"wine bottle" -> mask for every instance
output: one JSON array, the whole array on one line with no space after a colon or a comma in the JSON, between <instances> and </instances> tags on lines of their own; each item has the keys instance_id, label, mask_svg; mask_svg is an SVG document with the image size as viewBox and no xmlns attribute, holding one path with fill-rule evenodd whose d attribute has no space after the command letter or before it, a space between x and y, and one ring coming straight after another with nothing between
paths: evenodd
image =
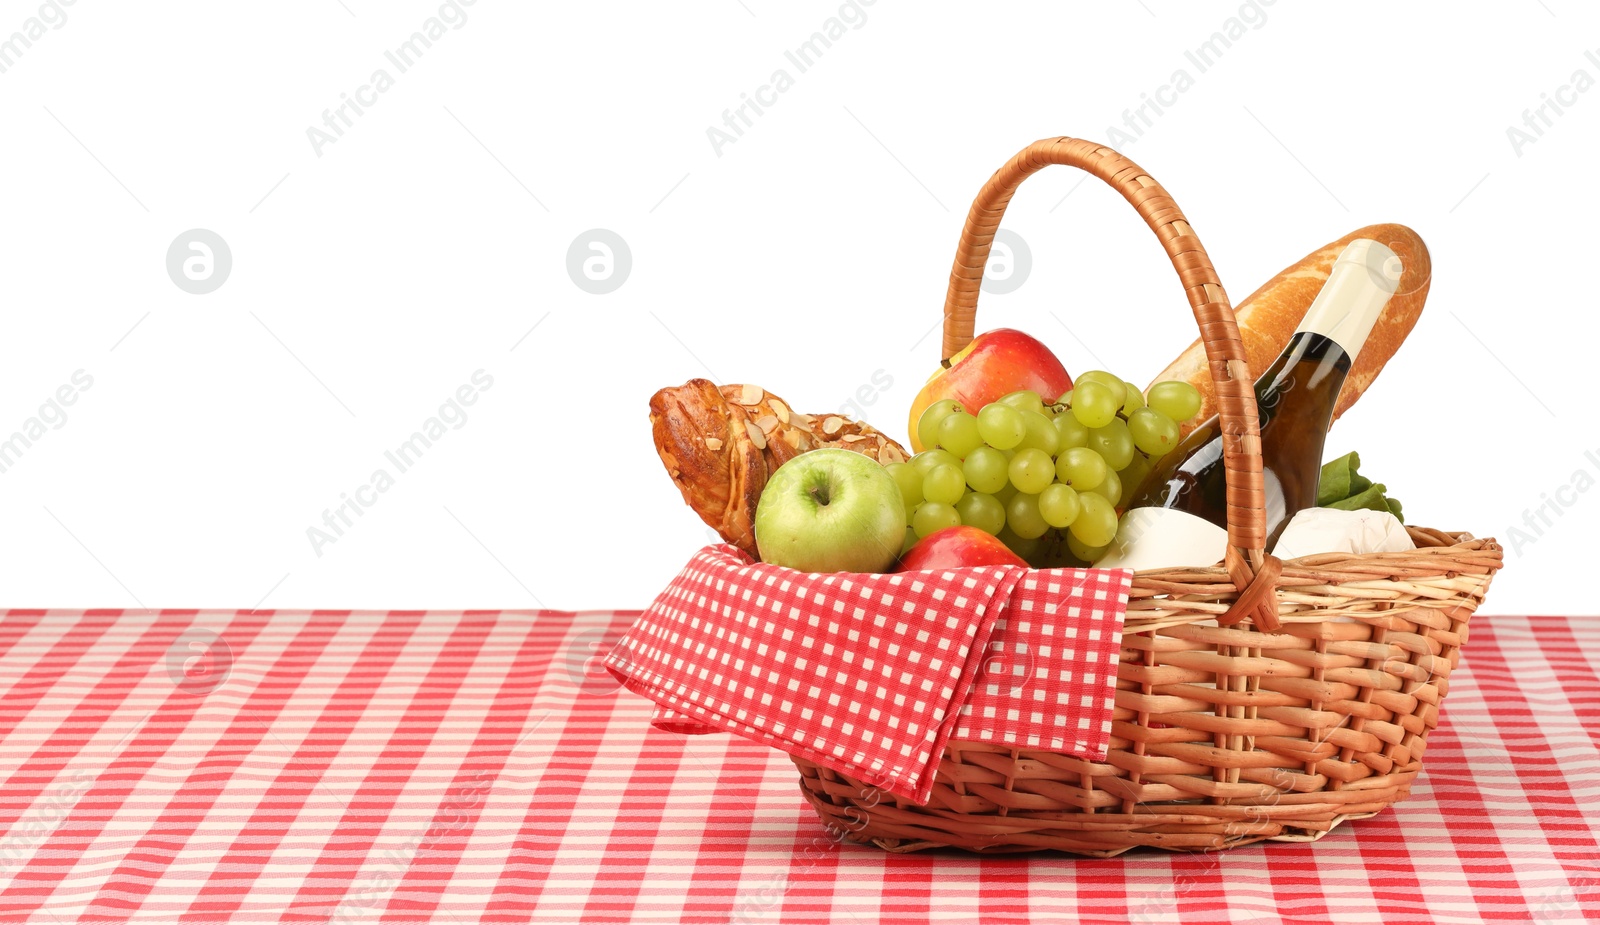
<instances>
[{"instance_id":1,"label":"wine bottle","mask_svg":"<svg viewBox=\"0 0 1600 925\"><path fill-rule=\"evenodd\" d=\"M1266 514L1266 548L1270 550L1284 527L1298 511L1315 506L1325 437L1339 393L1353 362L1399 283L1402 262L1390 249L1371 239L1356 239L1337 257L1329 276L1281 355L1255 382L1254 389L1259 414ZM1227 514L1223 424L1215 415L1194 429L1175 449L1160 460L1130 498L1129 509L1149 507L1184 511L1224 528Z\"/></svg>"}]
</instances>

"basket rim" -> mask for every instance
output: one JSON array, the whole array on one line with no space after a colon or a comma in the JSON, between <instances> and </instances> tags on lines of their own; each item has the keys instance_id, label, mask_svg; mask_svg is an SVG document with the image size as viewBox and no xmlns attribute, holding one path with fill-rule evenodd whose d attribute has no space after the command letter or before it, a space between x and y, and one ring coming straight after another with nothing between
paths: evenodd
<instances>
[{"instance_id":1,"label":"basket rim","mask_svg":"<svg viewBox=\"0 0 1600 925\"><path fill-rule=\"evenodd\" d=\"M1375 596L1372 610L1343 610L1331 622L1323 613L1332 608L1311 606L1285 610L1278 599L1283 592L1305 592L1316 589L1396 580L1379 574L1361 575L1379 565L1379 572L1408 564L1419 572L1408 579L1414 583L1441 577L1452 579L1479 574L1488 583L1504 564L1503 548L1494 537L1480 538L1466 532L1448 532L1407 525L1408 534L1420 542L1414 549L1371 553L1321 553L1282 561L1282 568L1271 578L1274 619L1266 626L1253 619L1223 625L1218 619L1232 610L1231 605L1195 603L1227 595L1235 587L1230 570L1222 565L1135 570L1124 625L1124 634L1147 633L1174 626L1199 625L1218 626L1229 631L1267 633L1278 632L1290 624L1302 626L1330 622L1385 623L1404 616L1407 611L1375 606L1385 602ZM1135 606L1137 601L1183 601L1192 612L1150 614ZM1475 562L1452 561L1442 567L1436 560L1470 554ZM1454 596L1434 595L1441 606L1448 605ZM1189 593L1172 593L1184 584L1194 586Z\"/></svg>"}]
</instances>

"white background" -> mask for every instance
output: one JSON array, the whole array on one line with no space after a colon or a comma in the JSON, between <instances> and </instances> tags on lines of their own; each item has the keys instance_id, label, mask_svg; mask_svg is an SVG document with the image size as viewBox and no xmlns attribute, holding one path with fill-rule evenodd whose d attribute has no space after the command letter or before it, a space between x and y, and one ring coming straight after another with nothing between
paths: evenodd
<instances>
[{"instance_id":1,"label":"white background","mask_svg":"<svg viewBox=\"0 0 1600 925\"><path fill-rule=\"evenodd\" d=\"M0 479L0 606L642 607L707 537L653 455L645 408L653 390L695 376L765 385L802 411L833 411L882 371L868 419L900 437L911 398L940 358L936 326L958 231L973 193L1008 156L1037 138L1065 134L1099 139L1183 67L1195 81L1126 151L1168 187L1203 238L1235 300L1313 248L1372 221L1404 222L1426 237L1435 263L1431 298L1412 339L1328 441L1329 456L1355 449L1419 524L1500 537L1509 550L1486 611L1590 613L1600 491L1574 493L1553 526L1514 545L1509 531L1597 456L1592 268L1600 92L1589 90L1518 154L1506 132L1582 69L1599 79L1600 14L1573 0L1451 7L1357 2L1244 9L1255 24L1202 73L1185 57L1242 10L1237 2L930 4L880 0L804 74L784 57L840 10L837 2L533 4L480 0L403 75L384 57L440 9L435 1L315 0L253 5L79 1L0 76L5 192L0 217L0 438L18 427L81 368L94 384ZM1144 382L1196 335L1181 290L1155 239L1118 195L1057 167L1027 182L1005 219L1032 246L1033 272L1017 292L984 298L978 327L1019 326L1052 344L1072 372L1102 365ZM306 531L358 486L478 368L494 377L462 427L447 434L336 542L315 553ZM232 246L232 276L208 296L181 292L164 269L168 244L192 227L214 230ZM608 296L581 292L565 270L568 245L593 227L618 232L632 249L632 275ZM782 67L795 84L719 157L706 132ZM395 85L318 156L306 132L384 67ZM39 3L3 0L0 37L25 24Z\"/></svg>"}]
</instances>

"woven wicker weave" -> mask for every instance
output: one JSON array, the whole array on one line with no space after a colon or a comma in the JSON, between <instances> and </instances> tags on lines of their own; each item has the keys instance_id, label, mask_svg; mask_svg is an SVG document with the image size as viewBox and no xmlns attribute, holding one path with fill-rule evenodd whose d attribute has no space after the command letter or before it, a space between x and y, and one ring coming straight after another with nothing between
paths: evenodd
<instances>
[{"instance_id":1,"label":"woven wicker weave","mask_svg":"<svg viewBox=\"0 0 1600 925\"><path fill-rule=\"evenodd\" d=\"M1050 849L1108 858L1140 845L1185 851L1221 849L1263 840L1314 841L1346 819L1369 817L1409 794L1473 614L1503 559L1494 540L1408 526L1417 550L1369 555L1328 554L1284 561L1263 554L1262 472L1253 383L1228 299L1197 236L1163 188L1122 154L1090 142L1060 137L1031 144L995 173L977 196L960 239L945 307L943 354L949 357L971 341L977 296L993 235L1015 190L1027 176L1051 163L1079 167L1108 182L1133 204L1162 241L1184 286L1204 340L1223 420L1229 506L1227 567L1139 571L1134 576L1123 638L1111 746L1104 763L1049 752L952 741L947 747L929 804L917 807L797 757L803 791L828 827L842 837L899 852L946 846L990 853Z\"/></svg>"}]
</instances>

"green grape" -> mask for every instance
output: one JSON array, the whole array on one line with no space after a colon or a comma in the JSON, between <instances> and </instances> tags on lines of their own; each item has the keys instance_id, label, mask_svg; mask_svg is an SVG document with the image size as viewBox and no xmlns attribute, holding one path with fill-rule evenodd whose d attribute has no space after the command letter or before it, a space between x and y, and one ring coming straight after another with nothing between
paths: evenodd
<instances>
[{"instance_id":1,"label":"green grape","mask_svg":"<svg viewBox=\"0 0 1600 925\"><path fill-rule=\"evenodd\" d=\"M903 556L908 551L913 547L919 538L912 527L908 526L905 533L905 537L899 554Z\"/></svg>"},{"instance_id":2,"label":"green grape","mask_svg":"<svg viewBox=\"0 0 1600 925\"><path fill-rule=\"evenodd\" d=\"M894 479L900 490L905 509L911 512L924 498L922 487L924 476L919 470L907 463L895 462L887 464L885 468Z\"/></svg>"},{"instance_id":3,"label":"green grape","mask_svg":"<svg viewBox=\"0 0 1600 925\"><path fill-rule=\"evenodd\" d=\"M1075 384L1080 384L1084 382L1097 380L1109 383L1120 383L1124 381L1119 377L1103 369L1092 369L1080 373L1073 377Z\"/></svg>"},{"instance_id":4,"label":"green grape","mask_svg":"<svg viewBox=\"0 0 1600 925\"><path fill-rule=\"evenodd\" d=\"M954 466L960 468L962 464L961 460L947 450L939 449L928 449L913 456L909 463L925 478L929 470L936 466L941 464Z\"/></svg>"},{"instance_id":5,"label":"green grape","mask_svg":"<svg viewBox=\"0 0 1600 925\"><path fill-rule=\"evenodd\" d=\"M957 503L956 508L962 523L985 531L993 535L999 533L1006 523L1006 510L1004 505L992 495L979 492L969 492Z\"/></svg>"},{"instance_id":6,"label":"green grape","mask_svg":"<svg viewBox=\"0 0 1600 925\"><path fill-rule=\"evenodd\" d=\"M1105 387L1111 393L1113 404L1120 408L1126 399L1126 384L1121 378L1102 370L1092 370L1082 374L1075 378L1074 383L1075 389L1089 382L1097 383Z\"/></svg>"},{"instance_id":7,"label":"green grape","mask_svg":"<svg viewBox=\"0 0 1600 925\"><path fill-rule=\"evenodd\" d=\"M1121 470L1130 464L1135 452L1135 444L1126 424L1119 419L1114 419L1105 426L1092 429L1089 438L1088 447L1100 453L1112 470Z\"/></svg>"},{"instance_id":8,"label":"green grape","mask_svg":"<svg viewBox=\"0 0 1600 925\"><path fill-rule=\"evenodd\" d=\"M1119 473L1123 488L1122 496L1115 501L1116 507L1125 508L1139 489L1153 468L1153 463L1141 453L1136 455L1131 464Z\"/></svg>"},{"instance_id":9,"label":"green grape","mask_svg":"<svg viewBox=\"0 0 1600 925\"><path fill-rule=\"evenodd\" d=\"M1018 449L1029 448L1038 449L1053 457L1058 450L1059 438L1053 422L1041 412L1031 412L1022 413L1026 433Z\"/></svg>"},{"instance_id":10,"label":"green grape","mask_svg":"<svg viewBox=\"0 0 1600 925\"><path fill-rule=\"evenodd\" d=\"M1092 564L1104 555L1108 547L1107 545L1097 546L1089 546L1085 544L1076 536L1069 532L1066 543L1068 549L1071 554L1084 562Z\"/></svg>"},{"instance_id":11,"label":"green grape","mask_svg":"<svg viewBox=\"0 0 1600 925\"><path fill-rule=\"evenodd\" d=\"M966 491L964 475L960 467L941 464L931 468L924 477L922 489L926 500L953 506Z\"/></svg>"},{"instance_id":12,"label":"green grape","mask_svg":"<svg viewBox=\"0 0 1600 925\"><path fill-rule=\"evenodd\" d=\"M1122 410L1125 415L1130 415L1138 409L1145 407L1145 399L1139 388L1132 383L1125 381L1125 398Z\"/></svg>"},{"instance_id":13,"label":"green grape","mask_svg":"<svg viewBox=\"0 0 1600 925\"><path fill-rule=\"evenodd\" d=\"M938 428L946 416L961 410L961 404L950 398L933 402L919 417L917 425L917 437L922 446L926 449L935 447L938 443Z\"/></svg>"},{"instance_id":14,"label":"green grape","mask_svg":"<svg viewBox=\"0 0 1600 925\"><path fill-rule=\"evenodd\" d=\"M998 399L999 403L1009 406L1019 411L1036 411L1042 413L1043 407L1042 399L1037 391L1025 389L1010 393Z\"/></svg>"},{"instance_id":15,"label":"green grape","mask_svg":"<svg viewBox=\"0 0 1600 925\"><path fill-rule=\"evenodd\" d=\"M1036 497L1031 494L1019 494L1006 505L1006 524L1015 534L1024 539L1035 539L1041 537L1049 528L1039 509Z\"/></svg>"},{"instance_id":16,"label":"green grape","mask_svg":"<svg viewBox=\"0 0 1600 925\"><path fill-rule=\"evenodd\" d=\"M1086 446L1090 431L1072 413L1064 413L1056 417L1051 423L1057 431L1058 441L1058 452L1064 451L1069 448Z\"/></svg>"},{"instance_id":17,"label":"green grape","mask_svg":"<svg viewBox=\"0 0 1600 925\"><path fill-rule=\"evenodd\" d=\"M1075 385L1072 412L1079 422L1090 428L1103 427L1115 419L1117 410L1121 403L1107 386L1100 382L1090 381Z\"/></svg>"},{"instance_id":18,"label":"green grape","mask_svg":"<svg viewBox=\"0 0 1600 925\"><path fill-rule=\"evenodd\" d=\"M1091 490L1105 479L1109 471L1106 461L1099 453L1087 447L1076 447L1066 450L1058 459L1056 465L1056 473L1059 480L1080 492Z\"/></svg>"},{"instance_id":19,"label":"green grape","mask_svg":"<svg viewBox=\"0 0 1600 925\"><path fill-rule=\"evenodd\" d=\"M980 446L969 454L962 463L963 473L967 484L976 492L991 494L999 490L1007 483L1009 476L1009 462L1001 451L989 446Z\"/></svg>"},{"instance_id":20,"label":"green grape","mask_svg":"<svg viewBox=\"0 0 1600 925\"><path fill-rule=\"evenodd\" d=\"M1055 464L1048 454L1038 449L1030 448L1019 451L1009 465L1009 478L1012 485L1020 492L1028 494L1036 494L1053 481L1055 476Z\"/></svg>"},{"instance_id":21,"label":"green grape","mask_svg":"<svg viewBox=\"0 0 1600 925\"><path fill-rule=\"evenodd\" d=\"M1105 479L1098 485L1090 491L1099 495L1115 506L1120 499L1123 488L1122 480L1117 471L1108 470Z\"/></svg>"},{"instance_id":22,"label":"green grape","mask_svg":"<svg viewBox=\"0 0 1600 925\"><path fill-rule=\"evenodd\" d=\"M1009 473L1008 471L1007 483L998 490L992 493L1001 504L1006 504L1019 493L1017 489L1009 480Z\"/></svg>"},{"instance_id":23,"label":"green grape","mask_svg":"<svg viewBox=\"0 0 1600 925\"><path fill-rule=\"evenodd\" d=\"M961 521L957 511L952 505L931 501L926 501L916 509L912 519L912 526L919 538L946 527L959 525Z\"/></svg>"},{"instance_id":24,"label":"green grape","mask_svg":"<svg viewBox=\"0 0 1600 925\"><path fill-rule=\"evenodd\" d=\"M1129 416L1127 426L1138 449L1154 458L1163 456L1177 445L1179 438L1179 426L1173 419L1157 411L1147 408L1141 408Z\"/></svg>"},{"instance_id":25,"label":"green grape","mask_svg":"<svg viewBox=\"0 0 1600 925\"><path fill-rule=\"evenodd\" d=\"M1042 533L1040 537L1025 538L1020 536L1008 526L996 535L1009 549L1020 557L1031 562L1043 549Z\"/></svg>"},{"instance_id":26,"label":"green grape","mask_svg":"<svg viewBox=\"0 0 1600 925\"><path fill-rule=\"evenodd\" d=\"M1076 491L1069 486L1061 483L1055 483L1046 487L1040 494L1038 500L1039 512L1050 526L1060 528L1068 527L1079 514L1081 507Z\"/></svg>"},{"instance_id":27,"label":"green grape","mask_svg":"<svg viewBox=\"0 0 1600 925\"><path fill-rule=\"evenodd\" d=\"M1151 386L1147 394L1147 403L1150 408L1178 422L1186 421L1194 417L1200 410L1202 400L1197 388L1186 382L1173 380L1160 382Z\"/></svg>"},{"instance_id":28,"label":"green grape","mask_svg":"<svg viewBox=\"0 0 1600 925\"><path fill-rule=\"evenodd\" d=\"M937 429L939 446L962 458L983 443L977 424L977 419L972 415L964 411L958 411L946 416L940 423Z\"/></svg>"},{"instance_id":29,"label":"green grape","mask_svg":"<svg viewBox=\"0 0 1600 925\"><path fill-rule=\"evenodd\" d=\"M1111 503L1095 492L1079 493L1082 509L1069 528L1071 536L1076 536L1083 545L1093 547L1108 545L1115 537L1119 520Z\"/></svg>"},{"instance_id":30,"label":"green grape","mask_svg":"<svg viewBox=\"0 0 1600 925\"><path fill-rule=\"evenodd\" d=\"M996 402L985 406L978 412L977 423L980 436L993 448L1001 450L1013 448L1021 443L1025 434L1025 428L1022 415L1014 407Z\"/></svg>"}]
</instances>

